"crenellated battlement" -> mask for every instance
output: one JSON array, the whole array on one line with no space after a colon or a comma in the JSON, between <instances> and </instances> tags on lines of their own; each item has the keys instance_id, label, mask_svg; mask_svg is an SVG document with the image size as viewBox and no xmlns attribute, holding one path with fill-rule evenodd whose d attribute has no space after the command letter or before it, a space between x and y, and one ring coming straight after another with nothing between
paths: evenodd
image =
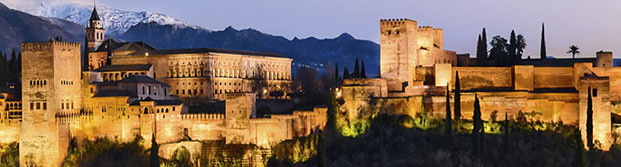
<instances>
[{"instance_id":1,"label":"crenellated battlement","mask_svg":"<svg viewBox=\"0 0 621 167\"><path fill-rule=\"evenodd\" d=\"M408 19L402 18L398 18L400 19L380 19L380 24L381 26L388 25L401 25L406 23L407 22L412 22L416 23L416 21Z\"/></svg>"},{"instance_id":2,"label":"crenellated battlement","mask_svg":"<svg viewBox=\"0 0 621 167\"><path fill-rule=\"evenodd\" d=\"M418 31L427 31L434 30L438 30L442 31L444 29L440 28L435 28L431 26L419 26L418 29Z\"/></svg>"},{"instance_id":3,"label":"crenellated battlement","mask_svg":"<svg viewBox=\"0 0 621 167\"><path fill-rule=\"evenodd\" d=\"M43 48L41 49L49 48L53 46L75 47L80 47L80 44L78 43L74 43L63 41L37 41L33 42L24 42L20 45L22 45L22 49L36 49Z\"/></svg>"},{"instance_id":4,"label":"crenellated battlement","mask_svg":"<svg viewBox=\"0 0 621 167\"><path fill-rule=\"evenodd\" d=\"M205 120L224 120L225 118L225 114L213 113L211 114L181 114L181 118L185 120L198 119Z\"/></svg>"}]
</instances>

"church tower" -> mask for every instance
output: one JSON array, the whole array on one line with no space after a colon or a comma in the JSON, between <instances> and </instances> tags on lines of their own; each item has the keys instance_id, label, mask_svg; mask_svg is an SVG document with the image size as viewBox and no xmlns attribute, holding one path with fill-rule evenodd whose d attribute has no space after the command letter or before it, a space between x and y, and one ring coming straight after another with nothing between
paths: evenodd
<instances>
[{"instance_id":1,"label":"church tower","mask_svg":"<svg viewBox=\"0 0 621 167\"><path fill-rule=\"evenodd\" d=\"M88 47L89 50L94 50L96 49L103 43L105 35L105 30L98 14L95 6L92 12L91 16L89 20L89 24L87 26L86 31Z\"/></svg>"}]
</instances>

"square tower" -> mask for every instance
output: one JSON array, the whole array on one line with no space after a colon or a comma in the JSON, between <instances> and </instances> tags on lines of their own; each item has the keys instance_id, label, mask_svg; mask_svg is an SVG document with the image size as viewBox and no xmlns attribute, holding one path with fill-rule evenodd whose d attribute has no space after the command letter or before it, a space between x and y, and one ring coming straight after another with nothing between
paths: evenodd
<instances>
[{"instance_id":1,"label":"square tower","mask_svg":"<svg viewBox=\"0 0 621 167\"><path fill-rule=\"evenodd\" d=\"M22 88L23 118L21 126L20 139L20 164L25 166L32 163L43 166L58 166L62 161L66 153L66 149L69 139L68 127L55 120L58 113L79 113L80 99L80 75L81 69L80 62L80 45L75 43L71 43L56 41L50 41L48 42L42 42L22 43Z\"/></svg>"},{"instance_id":2,"label":"square tower","mask_svg":"<svg viewBox=\"0 0 621 167\"><path fill-rule=\"evenodd\" d=\"M391 19L389 20L380 20L380 72L381 78L386 79L389 92L390 91L402 91L406 84L412 84L413 80L415 77L415 67L418 62L417 50L418 46L418 42L416 38L417 34L417 22L409 19Z\"/></svg>"},{"instance_id":3,"label":"square tower","mask_svg":"<svg viewBox=\"0 0 621 167\"><path fill-rule=\"evenodd\" d=\"M225 139L227 144L232 143L241 144L239 143L246 144L251 142L248 136L250 136L250 119L256 117L256 108L255 110L256 97L255 93L229 93L226 95L225 106L225 127L226 125Z\"/></svg>"}]
</instances>

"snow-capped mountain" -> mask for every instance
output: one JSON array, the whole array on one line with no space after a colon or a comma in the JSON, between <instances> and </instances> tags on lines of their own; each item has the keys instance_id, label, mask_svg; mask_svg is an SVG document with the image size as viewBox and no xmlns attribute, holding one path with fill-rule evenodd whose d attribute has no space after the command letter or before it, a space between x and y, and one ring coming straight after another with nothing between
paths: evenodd
<instances>
[{"instance_id":1,"label":"snow-capped mountain","mask_svg":"<svg viewBox=\"0 0 621 167\"><path fill-rule=\"evenodd\" d=\"M139 23L149 23L154 22L163 25L172 25L181 28L205 29L201 27L187 24L172 17L162 14L143 11L139 12L128 11L112 8L104 4L97 4L97 11L101 18L106 29L106 33L114 36L122 34L135 25ZM33 15L44 17L58 18L67 20L81 25L86 26L90 17L93 7L94 6L81 3L60 2L54 1L41 1L38 7L33 7L31 6L27 9L18 9L29 13Z\"/></svg>"}]
</instances>

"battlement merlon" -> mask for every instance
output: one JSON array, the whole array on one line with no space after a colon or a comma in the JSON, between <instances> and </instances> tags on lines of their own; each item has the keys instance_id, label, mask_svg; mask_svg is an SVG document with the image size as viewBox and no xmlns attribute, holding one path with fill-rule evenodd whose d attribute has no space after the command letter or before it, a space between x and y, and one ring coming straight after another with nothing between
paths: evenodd
<instances>
[{"instance_id":1,"label":"battlement merlon","mask_svg":"<svg viewBox=\"0 0 621 167\"><path fill-rule=\"evenodd\" d=\"M21 45L22 49L42 48L44 47L57 46L76 47L80 48L80 44L78 43L74 43L63 41L35 41L33 42L22 42Z\"/></svg>"},{"instance_id":2,"label":"battlement merlon","mask_svg":"<svg viewBox=\"0 0 621 167\"><path fill-rule=\"evenodd\" d=\"M413 23L417 23L417 21L409 19L404 18L400 18L398 19L380 19L380 25L395 25L409 23L407 22Z\"/></svg>"}]
</instances>

